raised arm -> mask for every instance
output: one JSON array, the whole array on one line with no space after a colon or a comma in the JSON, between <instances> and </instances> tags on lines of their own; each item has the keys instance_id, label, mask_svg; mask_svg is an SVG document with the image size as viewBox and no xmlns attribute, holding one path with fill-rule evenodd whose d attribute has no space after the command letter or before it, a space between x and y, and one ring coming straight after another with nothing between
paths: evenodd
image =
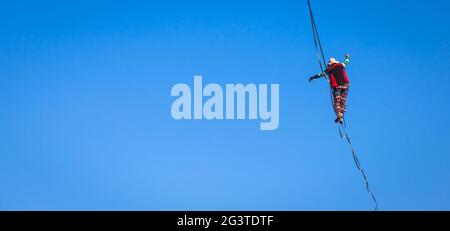
<instances>
[{"instance_id":1,"label":"raised arm","mask_svg":"<svg viewBox=\"0 0 450 231\"><path fill-rule=\"evenodd\" d=\"M350 54L346 54L345 57L345 61L343 62L344 66L347 66L350 62Z\"/></svg>"}]
</instances>

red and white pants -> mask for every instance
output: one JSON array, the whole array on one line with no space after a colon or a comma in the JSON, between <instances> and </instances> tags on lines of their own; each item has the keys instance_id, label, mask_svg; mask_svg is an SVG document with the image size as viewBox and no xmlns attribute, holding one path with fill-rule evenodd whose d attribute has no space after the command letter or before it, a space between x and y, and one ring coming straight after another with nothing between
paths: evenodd
<instances>
[{"instance_id":1,"label":"red and white pants","mask_svg":"<svg viewBox=\"0 0 450 231\"><path fill-rule=\"evenodd\" d=\"M338 113L340 113L344 114L346 111L346 102L349 89L349 84L346 84L333 88L334 105L334 109L337 116Z\"/></svg>"}]
</instances>

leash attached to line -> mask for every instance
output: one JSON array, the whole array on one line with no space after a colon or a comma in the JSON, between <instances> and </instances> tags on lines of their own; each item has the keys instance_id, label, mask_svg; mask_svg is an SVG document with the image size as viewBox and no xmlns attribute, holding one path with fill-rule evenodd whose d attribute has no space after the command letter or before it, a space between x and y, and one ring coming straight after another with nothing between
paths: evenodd
<instances>
[{"instance_id":1,"label":"leash attached to line","mask_svg":"<svg viewBox=\"0 0 450 231\"><path fill-rule=\"evenodd\" d=\"M315 48L316 50L318 60L321 72L323 72L327 66L327 65L320 38L316 25L314 16L310 1L311 0L308 0L308 3L311 21L313 35ZM333 106L334 107L333 93L331 87L330 89L330 99ZM329 82L330 81L327 76L328 75L324 75L325 79Z\"/></svg>"},{"instance_id":2,"label":"leash attached to line","mask_svg":"<svg viewBox=\"0 0 450 231\"><path fill-rule=\"evenodd\" d=\"M354 161L357 168L360 172L364 179L367 191L369 192L375 204L375 211L378 211L379 208L377 199L376 199L375 195L371 189L368 179L362 166L360 163L358 156L345 129L346 125L345 120L344 123L339 125L339 133L341 138L345 140L348 144L351 150ZM324 71L327 64L325 60L325 56L323 50L323 49L317 29L313 12L310 0L307 0L310 14L314 43L321 72ZM331 101L334 108L333 92L330 86L330 91ZM329 81L326 74L325 78Z\"/></svg>"}]
</instances>

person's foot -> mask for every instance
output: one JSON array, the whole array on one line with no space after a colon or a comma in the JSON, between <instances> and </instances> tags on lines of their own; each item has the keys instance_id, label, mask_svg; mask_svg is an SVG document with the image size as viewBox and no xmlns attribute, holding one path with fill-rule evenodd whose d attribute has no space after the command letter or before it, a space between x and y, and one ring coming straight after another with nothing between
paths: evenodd
<instances>
[{"instance_id":1,"label":"person's foot","mask_svg":"<svg viewBox=\"0 0 450 231\"><path fill-rule=\"evenodd\" d=\"M343 119L343 113L339 112L337 115L337 117L335 121L335 123L338 123L343 124L344 120Z\"/></svg>"}]
</instances>

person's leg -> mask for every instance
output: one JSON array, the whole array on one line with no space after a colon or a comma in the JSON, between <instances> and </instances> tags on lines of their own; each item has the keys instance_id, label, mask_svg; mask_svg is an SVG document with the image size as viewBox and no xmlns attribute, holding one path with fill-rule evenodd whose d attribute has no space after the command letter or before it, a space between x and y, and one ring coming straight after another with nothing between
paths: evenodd
<instances>
[{"instance_id":1,"label":"person's leg","mask_svg":"<svg viewBox=\"0 0 450 231\"><path fill-rule=\"evenodd\" d=\"M341 86L341 112L344 114L346 111L346 103L349 89L349 85L348 84Z\"/></svg>"},{"instance_id":2,"label":"person's leg","mask_svg":"<svg viewBox=\"0 0 450 231\"><path fill-rule=\"evenodd\" d=\"M339 122L342 115L342 93L340 88L338 87L339 88L335 88L333 92L334 100L334 109L337 117L335 121L335 122Z\"/></svg>"}]
</instances>

